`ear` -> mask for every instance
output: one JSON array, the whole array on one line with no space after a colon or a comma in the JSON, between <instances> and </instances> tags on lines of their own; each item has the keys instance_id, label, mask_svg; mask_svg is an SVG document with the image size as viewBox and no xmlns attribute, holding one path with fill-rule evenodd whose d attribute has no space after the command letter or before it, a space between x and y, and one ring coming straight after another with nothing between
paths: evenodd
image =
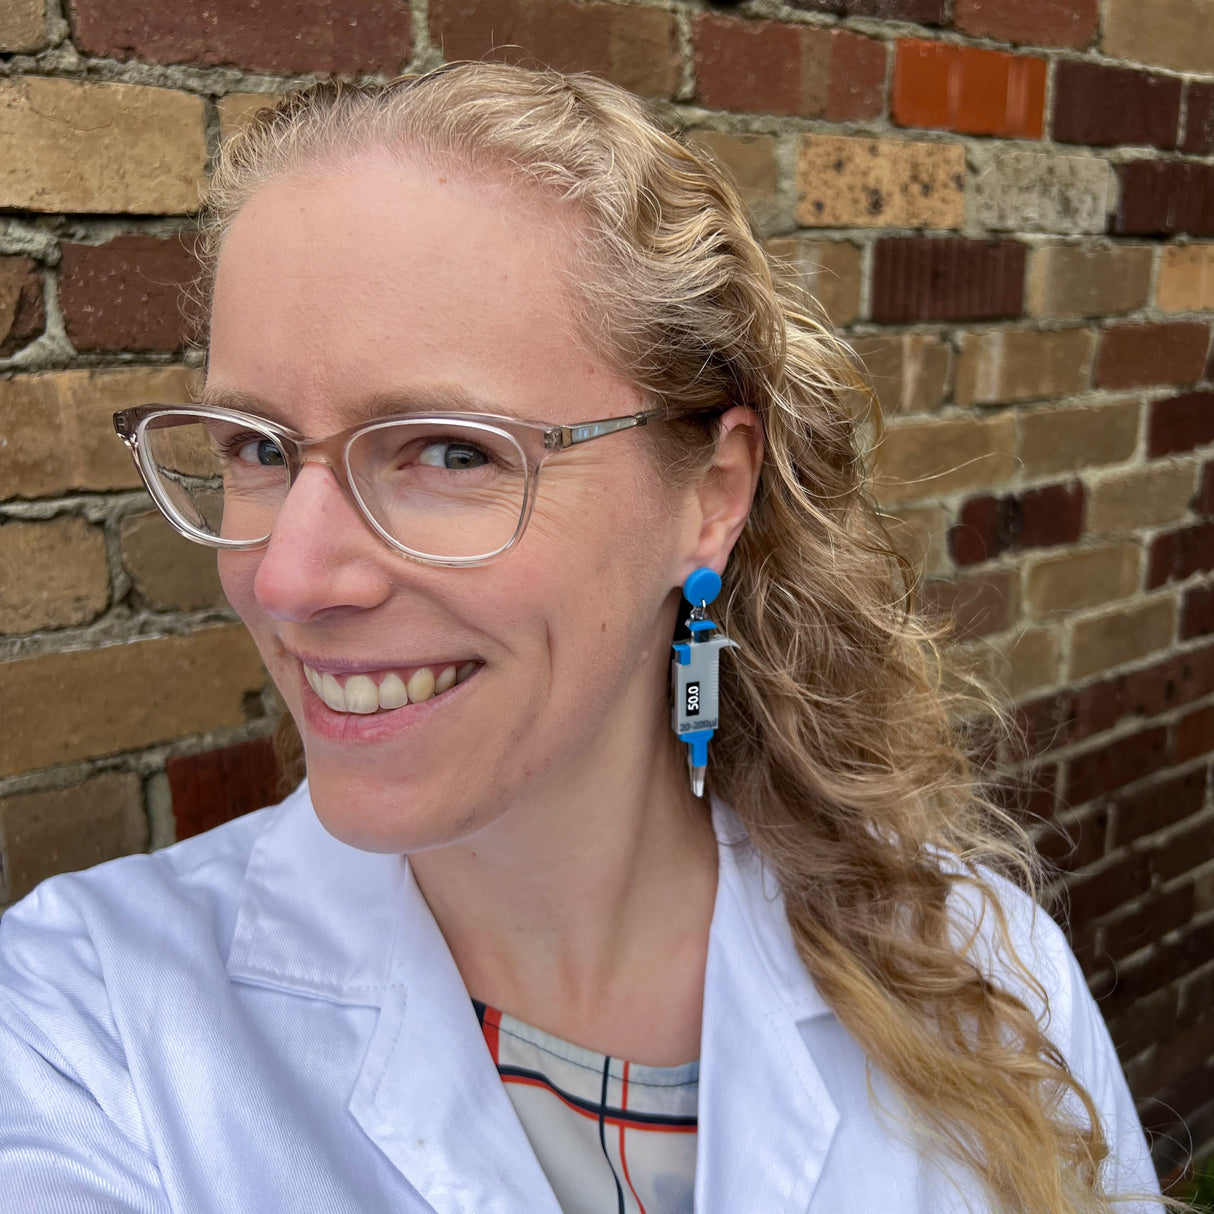
<instances>
[{"instance_id":1,"label":"ear","mask_svg":"<svg viewBox=\"0 0 1214 1214\"><path fill-rule=\"evenodd\" d=\"M693 491L699 506L699 529L693 553L689 554L688 575L695 567L708 566L721 573L749 515L757 486L764 453L764 442L760 419L754 410L744 406L734 406L722 415L714 456Z\"/></svg>"}]
</instances>

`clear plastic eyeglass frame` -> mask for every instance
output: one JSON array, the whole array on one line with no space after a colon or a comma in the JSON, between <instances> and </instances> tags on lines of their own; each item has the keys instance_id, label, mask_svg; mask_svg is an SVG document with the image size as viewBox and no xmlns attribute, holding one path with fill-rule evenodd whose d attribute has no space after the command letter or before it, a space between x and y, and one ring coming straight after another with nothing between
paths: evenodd
<instances>
[{"instance_id":1,"label":"clear plastic eyeglass frame","mask_svg":"<svg viewBox=\"0 0 1214 1214\"><path fill-rule=\"evenodd\" d=\"M187 539L223 550L248 550L267 545L273 532L252 540L230 539L204 532L182 517L164 491L143 438L148 428L176 417L189 422L215 421L253 427L274 440L286 460L288 492L306 461L317 462L329 467L346 496L374 533L395 551L412 560L429 565L446 567L481 566L513 548L520 541L534 505L540 468L549 457L577 445L618 432L651 424L717 413L702 407L674 411L651 410L572 425L519 419L500 415L452 412L397 414L361 423L324 438L310 440L291 429L257 415L231 409L183 404L149 404L114 412L114 428L131 453L148 492L170 525ZM351 447L360 436L401 422L449 424L507 439L519 451L525 472L523 499L517 525L510 539L491 551L466 557L443 557L420 552L399 541L376 519L359 492L348 461Z\"/></svg>"}]
</instances>

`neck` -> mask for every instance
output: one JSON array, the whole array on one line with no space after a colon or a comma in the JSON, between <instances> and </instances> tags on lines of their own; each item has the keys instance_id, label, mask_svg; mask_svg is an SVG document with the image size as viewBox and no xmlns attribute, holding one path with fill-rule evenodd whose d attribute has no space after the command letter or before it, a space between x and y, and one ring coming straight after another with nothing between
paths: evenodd
<instances>
[{"instance_id":1,"label":"neck","mask_svg":"<svg viewBox=\"0 0 1214 1214\"><path fill-rule=\"evenodd\" d=\"M669 733L649 730L649 746L633 745L638 738L599 739L580 763L556 775L470 840L410 856L411 866L472 996L560 1037L640 1063L671 1065L697 1057L704 967L716 885L717 846L707 806L691 797L684 761ZM621 762L620 755L639 756L631 765Z\"/></svg>"}]
</instances>

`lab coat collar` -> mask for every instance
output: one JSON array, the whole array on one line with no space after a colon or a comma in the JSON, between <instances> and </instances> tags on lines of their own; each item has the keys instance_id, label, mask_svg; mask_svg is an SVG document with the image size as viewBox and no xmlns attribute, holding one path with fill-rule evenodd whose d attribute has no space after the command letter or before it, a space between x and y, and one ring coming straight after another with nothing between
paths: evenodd
<instances>
[{"instance_id":1,"label":"lab coat collar","mask_svg":"<svg viewBox=\"0 0 1214 1214\"><path fill-rule=\"evenodd\" d=\"M485 1214L560 1214L555 1199L529 1146L483 1040L467 991L442 936L403 857L362 852L330 837L316 817L304 786L272 814L250 857L228 967L234 979L340 1003L380 1007L380 1014L348 1107L362 1127L439 1214L476 1210ZM797 955L774 877L765 870L731 809L714 801L713 821L720 847L719 879L710 935L701 1044L696 1209L707 1214L744 1209L806 1211L839 1119L803 1030L808 1021L831 1013Z\"/></svg>"}]
</instances>

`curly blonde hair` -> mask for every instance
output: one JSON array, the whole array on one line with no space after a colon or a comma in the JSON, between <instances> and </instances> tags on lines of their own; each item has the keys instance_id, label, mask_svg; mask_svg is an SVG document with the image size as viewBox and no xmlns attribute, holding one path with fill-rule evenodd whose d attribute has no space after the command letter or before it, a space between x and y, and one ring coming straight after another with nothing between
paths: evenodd
<instances>
[{"instance_id":1,"label":"curly blonde hair","mask_svg":"<svg viewBox=\"0 0 1214 1214\"><path fill-rule=\"evenodd\" d=\"M488 64L459 64L378 87L318 86L287 98L223 146L204 213L204 245L212 267L233 216L261 185L279 175L375 148L458 158L558 195L580 211L585 235L573 283L585 337L647 393L657 408L751 406L761 417L767 449L753 512L725 572L722 623L741 646L722 674L723 719L709 771L712 790L733 806L780 883L796 945L817 986L871 1061L897 1085L928 1144L980 1177L997 1208L1029 1214L1111 1211L1100 1177L1106 1145L1095 1107L1024 1000L992 982L950 930L949 899L962 883L991 906L1000 942L1024 988L1045 997L1012 949L990 871L1012 872L1032 890L1036 874L1027 836L983 791L966 722L1005 720L992 697L971 683L946 683L936 633L913 609L913 582L867 492L866 433L851 403L860 384L846 350L787 283L778 282L737 193L716 164L661 128L641 101L598 78ZM671 424L653 437L664 468L692 475L711 454L713 427Z\"/></svg>"}]
</instances>

